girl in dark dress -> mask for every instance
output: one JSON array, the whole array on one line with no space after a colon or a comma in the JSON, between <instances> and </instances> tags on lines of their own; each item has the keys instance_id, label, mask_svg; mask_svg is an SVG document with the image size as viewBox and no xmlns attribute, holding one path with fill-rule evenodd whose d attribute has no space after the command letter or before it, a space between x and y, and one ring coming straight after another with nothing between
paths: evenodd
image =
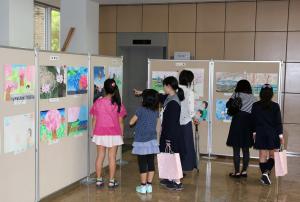
<instances>
[{"instance_id":1,"label":"girl in dark dress","mask_svg":"<svg viewBox=\"0 0 300 202\"><path fill-rule=\"evenodd\" d=\"M256 98L252 95L252 88L250 84L247 80L240 80L237 84L235 92L230 99L227 104L227 108L229 107L229 103L237 96L241 98L242 102L242 106L239 112L233 116L227 141L227 146L233 147L234 172L230 173L229 176L236 178L243 177L247 177L247 171L249 163L250 157L249 148L253 146L253 139L252 135L253 131L253 127L251 113L252 105L256 102ZM240 150L242 150L243 156L243 165L242 172L240 172Z\"/></svg>"},{"instance_id":2,"label":"girl in dark dress","mask_svg":"<svg viewBox=\"0 0 300 202\"><path fill-rule=\"evenodd\" d=\"M269 177L274 165L274 150L279 149L280 145L284 145L283 131L280 107L278 104L272 101L273 95L273 89L271 85L265 84L262 88L260 94L260 101L256 102L253 106L252 113L254 124L254 130L253 137L255 141L254 148L259 150L260 169L262 174L261 178L261 182L266 185L270 185L271 183L270 177Z\"/></svg>"}]
</instances>

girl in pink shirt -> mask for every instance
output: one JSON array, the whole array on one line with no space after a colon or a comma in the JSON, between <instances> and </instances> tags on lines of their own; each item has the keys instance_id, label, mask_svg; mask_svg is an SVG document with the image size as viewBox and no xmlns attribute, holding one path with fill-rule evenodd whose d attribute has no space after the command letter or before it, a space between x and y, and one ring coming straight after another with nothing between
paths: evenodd
<instances>
[{"instance_id":1,"label":"girl in pink shirt","mask_svg":"<svg viewBox=\"0 0 300 202\"><path fill-rule=\"evenodd\" d=\"M103 98L99 98L93 105L90 111L91 116L92 114L93 130L93 136L92 140L97 146L97 157L95 162L97 179L96 184L97 187L103 187L104 183L102 176L102 168L107 148L108 148L109 166L109 172L110 178L108 186L110 188L115 188L120 184L114 179L116 167L116 155L118 146L123 144L123 135L124 125L123 120L127 113L125 107L122 105L118 87L114 79L107 79L104 84L105 95Z\"/></svg>"}]
</instances>

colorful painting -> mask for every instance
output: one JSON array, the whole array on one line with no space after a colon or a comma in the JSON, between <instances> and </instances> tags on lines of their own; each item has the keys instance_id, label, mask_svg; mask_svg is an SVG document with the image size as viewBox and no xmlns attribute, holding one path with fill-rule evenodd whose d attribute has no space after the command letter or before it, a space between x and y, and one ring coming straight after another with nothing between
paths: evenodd
<instances>
[{"instance_id":1,"label":"colorful painting","mask_svg":"<svg viewBox=\"0 0 300 202\"><path fill-rule=\"evenodd\" d=\"M232 72L216 72L216 91L220 93L231 94L233 93L237 83L241 80L244 79L246 79L246 74L244 73L236 72L230 73Z\"/></svg>"},{"instance_id":2,"label":"colorful painting","mask_svg":"<svg viewBox=\"0 0 300 202\"><path fill-rule=\"evenodd\" d=\"M65 117L65 109L56 109L52 110L42 111L40 113L41 124L40 125L40 137L41 141L50 144L58 142L61 138L65 137L66 128Z\"/></svg>"},{"instance_id":3,"label":"colorful painting","mask_svg":"<svg viewBox=\"0 0 300 202\"><path fill-rule=\"evenodd\" d=\"M82 94L86 94L88 89L88 68L86 67L68 67L67 70L67 94L69 95Z\"/></svg>"},{"instance_id":4,"label":"colorful painting","mask_svg":"<svg viewBox=\"0 0 300 202\"><path fill-rule=\"evenodd\" d=\"M208 103L207 101L195 100L195 105L194 103L195 111L195 115L194 120L199 123L203 121L207 121L208 119Z\"/></svg>"},{"instance_id":5,"label":"colorful painting","mask_svg":"<svg viewBox=\"0 0 300 202\"><path fill-rule=\"evenodd\" d=\"M115 80L120 91L121 96L122 95L123 83L123 73L122 68L118 67L109 67L108 70L108 78L114 79Z\"/></svg>"},{"instance_id":6,"label":"colorful painting","mask_svg":"<svg viewBox=\"0 0 300 202\"><path fill-rule=\"evenodd\" d=\"M40 68L40 83L41 87L40 92L40 98L43 99L47 99L65 97L66 95L66 81L65 70L66 66L43 66L41 67Z\"/></svg>"},{"instance_id":7,"label":"colorful painting","mask_svg":"<svg viewBox=\"0 0 300 202\"><path fill-rule=\"evenodd\" d=\"M221 99L217 100L216 101L216 119L219 121L227 122L231 122L231 118L227 113L227 108L226 106L227 100Z\"/></svg>"},{"instance_id":8,"label":"colorful painting","mask_svg":"<svg viewBox=\"0 0 300 202\"><path fill-rule=\"evenodd\" d=\"M261 88L264 84L270 84L273 88L275 94L278 93L278 74L276 73L247 73L247 80L251 83L253 91L253 94L258 95L259 95Z\"/></svg>"},{"instance_id":9,"label":"colorful painting","mask_svg":"<svg viewBox=\"0 0 300 202\"><path fill-rule=\"evenodd\" d=\"M202 99L202 98L204 94L204 69L188 69L193 72L194 76L194 78L193 87L192 85L195 95L195 99L198 100Z\"/></svg>"},{"instance_id":10,"label":"colorful painting","mask_svg":"<svg viewBox=\"0 0 300 202\"><path fill-rule=\"evenodd\" d=\"M23 100L34 99L34 66L30 65L6 64L8 65L4 65L4 100L7 101Z\"/></svg>"},{"instance_id":11,"label":"colorful painting","mask_svg":"<svg viewBox=\"0 0 300 202\"><path fill-rule=\"evenodd\" d=\"M30 113L26 114L22 114L13 116L5 117L4 118L4 153L12 153L16 154L19 153L24 152L28 149L34 146L35 132L34 121L34 117L33 113Z\"/></svg>"},{"instance_id":12,"label":"colorful painting","mask_svg":"<svg viewBox=\"0 0 300 202\"><path fill-rule=\"evenodd\" d=\"M178 76L178 72L174 71L153 71L152 74L152 89L153 89L159 92L159 93L163 93L164 92L163 89L163 81L166 77L173 76L177 78Z\"/></svg>"},{"instance_id":13,"label":"colorful painting","mask_svg":"<svg viewBox=\"0 0 300 202\"><path fill-rule=\"evenodd\" d=\"M94 84L100 92L101 91L102 91L104 84L104 83L106 79L105 70L103 66L95 66L94 69Z\"/></svg>"},{"instance_id":14,"label":"colorful painting","mask_svg":"<svg viewBox=\"0 0 300 202\"><path fill-rule=\"evenodd\" d=\"M82 106L80 107L72 107L68 109L68 136L77 136L82 135L86 130L87 132L88 124L88 110L87 106Z\"/></svg>"}]
</instances>

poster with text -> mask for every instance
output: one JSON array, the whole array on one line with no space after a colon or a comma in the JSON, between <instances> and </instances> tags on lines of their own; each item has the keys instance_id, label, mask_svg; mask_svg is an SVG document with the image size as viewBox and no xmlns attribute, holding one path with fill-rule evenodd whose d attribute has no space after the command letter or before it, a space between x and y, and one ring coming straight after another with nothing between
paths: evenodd
<instances>
[{"instance_id":1,"label":"poster with text","mask_svg":"<svg viewBox=\"0 0 300 202\"><path fill-rule=\"evenodd\" d=\"M40 69L40 86L41 84L40 93L40 98L43 99L59 98L67 96L66 95L66 79L65 70L66 66L41 66Z\"/></svg>"},{"instance_id":2,"label":"poster with text","mask_svg":"<svg viewBox=\"0 0 300 202\"><path fill-rule=\"evenodd\" d=\"M195 115L194 120L199 123L205 121L209 120L208 119L208 101L196 100L195 101L194 105Z\"/></svg>"},{"instance_id":3,"label":"poster with text","mask_svg":"<svg viewBox=\"0 0 300 202\"><path fill-rule=\"evenodd\" d=\"M217 99L219 100L216 100L216 119L219 121L227 122L231 122L231 118L227 113L227 109L226 104L228 100L221 99Z\"/></svg>"},{"instance_id":4,"label":"poster with text","mask_svg":"<svg viewBox=\"0 0 300 202\"><path fill-rule=\"evenodd\" d=\"M88 107L86 106L82 106L80 107L74 107L68 108L68 136L77 136L82 135L86 130L87 132L88 124Z\"/></svg>"},{"instance_id":5,"label":"poster with text","mask_svg":"<svg viewBox=\"0 0 300 202\"><path fill-rule=\"evenodd\" d=\"M193 87L192 85L193 89L193 90L195 94L195 99L198 100L202 99L202 98L204 94L204 69L188 69L193 72L194 76Z\"/></svg>"},{"instance_id":6,"label":"poster with text","mask_svg":"<svg viewBox=\"0 0 300 202\"><path fill-rule=\"evenodd\" d=\"M3 74L4 82L4 100L7 101L23 100L34 99L34 67L35 66L31 65L8 64L4 65L4 76Z\"/></svg>"},{"instance_id":7,"label":"poster with text","mask_svg":"<svg viewBox=\"0 0 300 202\"><path fill-rule=\"evenodd\" d=\"M88 89L88 68L86 67L68 67L67 70L67 94L69 95L82 94L86 94Z\"/></svg>"},{"instance_id":8,"label":"poster with text","mask_svg":"<svg viewBox=\"0 0 300 202\"><path fill-rule=\"evenodd\" d=\"M278 74L276 73L247 73L247 80L251 83L254 95L259 95L261 89L264 84L269 84L273 87L274 93L274 94L278 93Z\"/></svg>"},{"instance_id":9,"label":"poster with text","mask_svg":"<svg viewBox=\"0 0 300 202\"><path fill-rule=\"evenodd\" d=\"M23 152L30 148L34 146L35 133L34 122L34 117L33 113L29 113L27 114L23 114L5 117L4 118L4 153L13 153L15 154Z\"/></svg>"},{"instance_id":10,"label":"poster with text","mask_svg":"<svg viewBox=\"0 0 300 202\"><path fill-rule=\"evenodd\" d=\"M216 72L216 92L221 93L227 94L231 94L233 93L238 82L239 81L243 79L246 79L246 75L245 73L235 72Z\"/></svg>"},{"instance_id":11,"label":"poster with text","mask_svg":"<svg viewBox=\"0 0 300 202\"><path fill-rule=\"evenodd\" d=\"M40 122L40 140L45 143L51 144L56 143L62 138L65 137L66 128L65 117L65 109L56 109L52 110L42 111L40 113L41 124Z\"/></svg>"},{"instance_id":12,"label":"poster with text","mask_svg":"<svg viewBox=\"0 0 300 202\"><path fill-rule=\"evenodd\" d=\"M122 68L118 67L108 67L108 78L114 79L115 80L118 87L120 91L121 96L122 95L123 83L123 73Z\"/></svg>"},{"instance_id":13,"label":"poster with text","mask_svg":"<svg viewBox=\"0 0 300 202\"><path fill-rule=\"evenodd\" d=\"M153 89L159 92L160 93L164 93L163 88L163 81L166 77L173 76L177 78L178 78L178 72L174 71L153 71L152 74L152 89Z\"/></svg>"}]
</instances>

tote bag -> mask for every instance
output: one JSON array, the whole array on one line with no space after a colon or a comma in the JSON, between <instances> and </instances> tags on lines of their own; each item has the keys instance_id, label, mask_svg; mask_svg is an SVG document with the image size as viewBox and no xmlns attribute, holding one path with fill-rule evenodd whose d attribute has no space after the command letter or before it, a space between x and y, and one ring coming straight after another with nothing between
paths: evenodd
<instances>
[{"instance_id":1,"label":"tote bag","mask_svg":"<svg viewBox=\"0 0 300 202\"><path fill-rule=\"evenodd\" d=\"M183 174L181 162L179 153L173 153L170 148L170 146L166 146L166 151L157 155L158 163L159 178L162 179L167 179L171 180L175 179L179 179L183 178Z\"/></svg>"},{"instance_id":2,"label":"tote bag","mask_svg":"<svg viewBox=\"0 0 300 202\"><path fill-rule=\"evenodd\" d=\"M283 176L284 176L288 173L287 164L287 157L286 150L280 149L279 151L274 153L275 163L275 173L276 177Z\"/></svg>"}]
</instances>

